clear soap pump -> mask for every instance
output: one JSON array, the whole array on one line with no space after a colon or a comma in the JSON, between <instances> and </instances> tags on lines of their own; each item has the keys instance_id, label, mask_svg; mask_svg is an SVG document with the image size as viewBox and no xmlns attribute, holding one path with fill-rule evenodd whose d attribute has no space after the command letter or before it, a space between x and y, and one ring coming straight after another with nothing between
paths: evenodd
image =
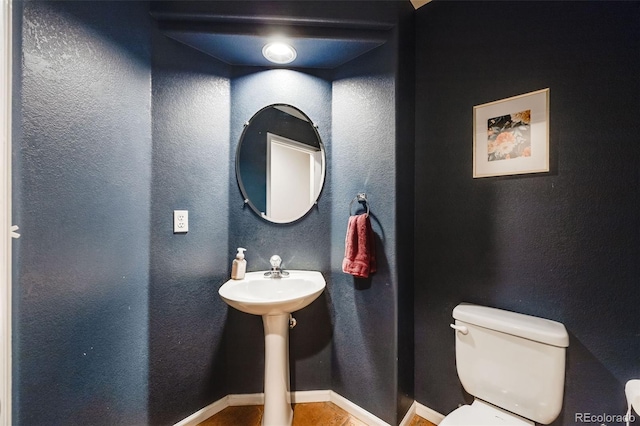
<instances>
[{"instance_id":1,"label":"clear soap pump","mask_svg":"<svg viewBox=\"0 0 640 426\"><path fill-rule=\"evenodd\" d=\"M235 280L239 280L244 279L246 270L246 265L247 263L245 259L244 253L246 249L241 247L237 249L236 257L233 261L232 266L231 278Z\"/></svg>"}]
</instances>

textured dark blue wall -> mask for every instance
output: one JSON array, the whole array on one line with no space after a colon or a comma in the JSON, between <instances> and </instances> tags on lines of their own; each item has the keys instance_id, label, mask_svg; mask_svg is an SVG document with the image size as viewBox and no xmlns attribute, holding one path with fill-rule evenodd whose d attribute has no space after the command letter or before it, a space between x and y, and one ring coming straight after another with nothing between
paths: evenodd
<instances>
[{"instance_id":1,"label":"textured dark blue wall","mask_svg":"<svg viewBox=\"0 0 640 426\"><path fill-rule=\"evenodd\" d=\"M396 169L395 190L396 194L397 272L398 281L397 300L397 317L396 321L397 337L397 423L402 420L414 401L414 251L414 214L415 196L414 191L415 155L415 31L414 20L415 12L412 4L398 2L396 93L395 101L396 129L395 149L396 153Z\"/></svg>"},{"instance_id":2,"label":"textured dark blue wall","mask_svg":"<svg viewBox=\"0 0 640 426\"><path fill-rule=\"evenodd\" d=\"M13 176L17 192L13 201L22 236L14 245L14 424L143 424L147 422L149 231L151 168L151 96L149 18L145 2L29 2L24 4L22 47L21 87L17 90L21 121L15 122L14 159L21 174Z\"/></svg>"},{"instance_id":3,"label":"textured dark blue wall","mask_svg":"<svg viewBox=\"0 0 640 426\"><path fill-rule=\"evenodd\" d=\"M293 224L282 225L266 222L245 206L233 172L230 177L229 210L229 249L226 262L232 262L236 247L245 247L249 271L268 269L270 256L277 253L283 260L282 266L289 269L307 269L321 271L329 281L330 237L328 230L331 225L331 176L326 176L324 189L317 205L305 217ZM231 147L228 159L230 164L235 164L236 147L243 129L243 123L251 118L259 109L274 103L285 103L295 106L307 114L314 124L318 125L318 131L325 146L328 170L332 168L331 103L331 83L325 79L297 71L280 69L265 70L255 69L239 70L231 83ZM329 295L326 291L322 296L305 309L294 314L299 324L290 332L290 354L292 390L330 389L331 327ZM263 391L264 353L262 323L261 318L229 308L226 327L234 339L227 341L229 393L249 393Z\"/></svg>"},{"instance_id":4,"label":"textured dark blue wall","mask_svg":"<svg viewBox=\"0 0 640 426\"><path fill-rule=\"evenodd\" d=\"M416 400L446 415L464 401L454 364L454 336L449 327L453 307L464 300L553 319L564 323L570 333L564 409L556 425L573 425L575 412L621 414L626 410L623 389L626 380L640 376L640 325L636 308L640 303L638 260L640 256L639 199L640 146L638 142L640 107L640 2L434 2L417 11L416 170L416 301ZM472 180L472 106L546 87L550 87L550 122L551 174Z\"/></svg>"},{"instance_id":5,"label":"textured dark blue wall","mask_svg":"<svg viewBox=\"0 0 640 426\"><path fill-rule=\"evenodd\" d=\"M321 270L328 282L327 290L318 301L296 314L298 325L291 333L292 390L332 389L392 424L396 424L408 407L403 397L399 409L396 405L399 393L412 396L413 367L409 358L402 361L410 368L403 370L403 388L399 391L398 362L398 273L395 258L399 239L396 227L396 178L397 166L396 137L400 134L412 140L412 107L407 117L399 118L396 114L396 79L398 75L397 47L398 37L394 31L387 44L336 70L331 77L332 83L291 70L246 71L232 81L232 141L239 137L242 123L261 107L278 102L290 103L302 109L317 124L327 151L328 166L327 179L318 208L297 223L283 226L264 222L248 209L241 210L242 200L235 181L230 192L230 251L236 246L246 247L250 270L267 269L270 255L280 254L286 267ZM355 280L341 271L349 203L356 193L368 191L373 209L374 229L378 235L379 272L370 280ZM227 326L238 338L228 345L229 379L230 393L262 391L263 357L262 348L254 345L262 340L262 325L260 319L230 309ZM412 221L412 197L406 204L407 221ZM410 132L397 130L398 120L409 123ZM403 178L411 189L412 166ZM412 347L413 334L402 345ZM412 236L403 236L402 241L411 243ZM409 296L404 302L413 303Z\"/></svg>"},{"instance_id":6,"label":"textured dark blue wall","mask_svg":"<svg viewBox=\"0 0 640 426\"><path fill-rule=\"evenodd\" d=\"M333 120L333 160L330 167L334 202L332 212L331 245L332 284L330 290L335 315L332 389L351 401L394 425L396 408L396 360L397 352L396 307L397 297L395 183L396 176L395 139L396 131L395 94L395 39L379 48L340 68L333 83L334 99L332 114ZM370 204L373 229L377 236L376 247L378 270L370 279L357 279L341 272L341 266L344 255L344 243L350 202L358 192L366 192Z\"/></svg>"},{"instance_id":7,"label":"textured dark blue wall","mask_svg":"<svg viewBox=\"0 0 640 426\"><path fill-rule=\"evenodd\" d=\"M152 14L164 23L183 25L196 18L214 27L219 24L263 24L270 22L297 24L295 32L304 32L305 27L354 31L355 36L362 29L380 31L388 40L386 44L333 71L310 71L306 74L294 70L249 68L235 68L231 88L231 138L230 165L235 161L235 146L242 131L242 124L261 108L272 103L290 103L306 112L318 126L327 151L327 179L318 207L294 224L278 225L265 222L245 207L235 179L230 176L228 263L232 259L238 246L247 247L248 270L267 269L270 255L281 254L285 267L321 270L328 282L327 290L319 300L296 314L298 325L291 333L292 390L333 389L392 424L396 424L406 411L413 398L413 274L411 250L413 246L413 58L412 8L409 2L332 2L329 7L322 1L218 2L173 2L152 4ZM260 318L228 309L225 333L235 338L226 341L229 393L260 392L263 388L263 333ZM379 237L378 245L380 270L372 280L356 281L341 272L349 202L361 190L369 193L373 209L374 227ZM398 59L400 50L406 58Z\"/></svg>"},{"instance_id":8,"label":"textured dark blue wall","mask_svg":"<svg viewBox=\"0 0 640 426\"><path fill-rule=\"evenodd\" d=\"M270 255L280 253L287 268L322 270L328 282L327 292L312 305L297 313L298 325L291 333L292 390L333 389L393 424L406 404L395 401L409 382L402 374L411 360L397 361L399 347L412 343L398 331L407 312L400 284L402 260L395 260L408 228L397 230L398 188L407 190L412 169L398 162L410 149L411 106L402 102L402 118L394 110L401 103L397 51L403 39L394 31L386 45L333 72L301 73L293 70L237 69L230 81L227 66L162 36L149 25L146 2L29 2L25 8L23 84L13 93L23 93L16 117L24 117L15 129L16 181L15 213L24 235L15 245L15 407L18 423L113 423L162 424L175 422L229 393L261 392L263 370L262 321L226 307L216 293L229 274L229 266L237 246L248 247L249 270L266 269ZM327 151L328 173L319 204L304 218L289 226L264 222L243 205L233 172L235 149L244 122L259 109L271 103L290 103L304 110L317 125ZM378 240L379 271L372 280L356 281L340 272L349 202L360 190L369 192ZM328 9L319 1L286 6L291 16L318 13L317 19L369 27L378 20L381 29L396 21L397 2L380 2L365 11L365 22L346 1ZM173 209L189 209L191 231L184 236L171 233ZM333 161L333 137L340 138L339 158Z\"/></svg>"},{"instance_id":9,"label":"textured dark blue wall","mask_svg":"<svg viewBox=\"0 0 640 426\"><path fill-rule=\"evenodd\" d=\"M233 163L229 163L229 124L230 84L228 67L214 59L153 31L153 173L151 189L151 242L149 308L149 418L151 424L175 423L227 394L224 343L226 306L217 293L218 285L228 279L231 256L227 246L228 224L228 184ZM173 234L173 209L189 210L189 233Z\"/></svg>"},{"instance_id":10,"label":"textured dark blue wall","mask_svg":"<svg viewBox=\"0 0 640 426\"><path fill-rule=\"evenodd\" d=\"M333 133L332 161L330 167L332 182L331 263L331 282L330 291L334 316L332 372L332 389L345 397L391 424L399 424L413 400L413 305L412 256L397 257L413 246L413 67L412 10L409 4L394 3L379 7L389 16L397 20L395 29L389 32L386 44L337 69L334 76L332 113ZM341 272L349 204L358 192L367 192L376 240L378 271L368 279L356 279ZM408 49L405 60L397 56L402 46ZM401 354L402 349L410 351L410 355Z\"/></svg>"}]
</instances>

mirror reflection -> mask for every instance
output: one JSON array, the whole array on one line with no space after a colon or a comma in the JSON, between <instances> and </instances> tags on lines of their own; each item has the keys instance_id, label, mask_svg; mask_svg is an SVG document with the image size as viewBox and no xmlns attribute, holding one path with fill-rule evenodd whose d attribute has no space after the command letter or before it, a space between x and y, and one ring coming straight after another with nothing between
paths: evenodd
<instances>
[{"instance_id":1,"label":"mirror reflection","mask_svg":"<svg viewBox=\"0 0 640 426\"><path fill-rule=\"evenodd\" d=\"M247 204L259 215L266 220L277 223L288 223L300 219L312 208L319 196L324 181L325 169L325 155L323 145L316 129L306 114L291 105L275 104L266 107L257 112L245 127L238 146L236 162L236 173L240 189Z\"/></svg>"}]
</instances>

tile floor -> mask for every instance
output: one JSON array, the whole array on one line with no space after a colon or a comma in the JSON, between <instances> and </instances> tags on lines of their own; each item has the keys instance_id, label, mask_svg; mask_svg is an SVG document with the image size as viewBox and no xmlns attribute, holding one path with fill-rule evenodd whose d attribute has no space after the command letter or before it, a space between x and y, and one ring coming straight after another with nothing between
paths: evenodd
<instances>
[{"instance_id":1,"label":"tile floor","mask_svg":"<svg viewBox=\"0 0 640 426\"><path fill-rule=\"evenodd\" d=\"M367 426L366 424L354 417L331 402L319 402L317 403L302 403L294 404L294 411L293 426ZM241 406L229 407L225 409L201 423L197 426L259 426L262 416L263 406L257 405L255 406ZM408 426L435 426L434 424L418 416L414 416Z\"/></svg>"}]
</instances>

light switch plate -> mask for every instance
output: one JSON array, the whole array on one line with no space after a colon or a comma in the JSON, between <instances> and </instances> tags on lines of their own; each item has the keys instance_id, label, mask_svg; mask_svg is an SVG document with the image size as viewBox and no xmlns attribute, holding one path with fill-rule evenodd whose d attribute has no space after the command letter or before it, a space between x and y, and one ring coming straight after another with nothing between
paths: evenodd
<instances>
[{"instance_id":1,"label":"light switch plate","mask_svg":"<svg viewBox=\"0 0 640 426\"><path fill-rule=\"evenodd\" d=\"M174 233L188 233L188 210L174 210L173 230Z\"/></svg>"}]
</instances>

